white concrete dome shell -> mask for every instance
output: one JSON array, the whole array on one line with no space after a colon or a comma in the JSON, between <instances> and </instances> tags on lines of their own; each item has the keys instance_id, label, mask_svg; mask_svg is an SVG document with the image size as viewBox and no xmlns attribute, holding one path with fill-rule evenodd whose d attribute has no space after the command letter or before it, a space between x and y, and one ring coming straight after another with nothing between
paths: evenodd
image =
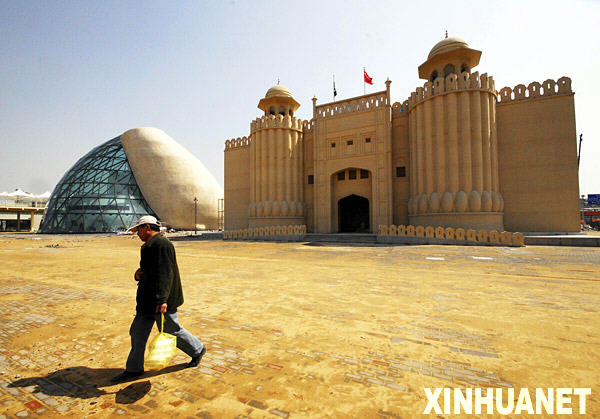
<instances>
[{"instance_id":1,"label":"white concrete dome shell","mask_svg":"<svg viewBox=\"0 0 600 419\"><path fill-rule=\"evenodd\" d=\"M196 218L197 224L202 225L209 229L218 229L218 200L223 198L223 190L214 177L199 160L162 130L150 127L130 129L121 136L122 145L137 183L146 201L155 212L163 225L179 229L195 229L194 198L198 198Z\"/></svg>"}]
</instances>

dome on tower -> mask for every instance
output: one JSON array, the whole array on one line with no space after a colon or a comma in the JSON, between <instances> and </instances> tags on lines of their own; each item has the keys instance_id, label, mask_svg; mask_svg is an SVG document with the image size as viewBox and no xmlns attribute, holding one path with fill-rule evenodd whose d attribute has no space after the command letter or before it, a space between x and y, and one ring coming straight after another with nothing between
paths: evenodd
<instances>
[{"instance_id":1,"label":"dome on tower","mask_svg":"<svg viewBox=\"0 0 600 419\"><path fill-rule=\"evenodd\" d=\"M293 97L291 91L286 87L282 85L278 84L268 89L265 96L266 98L277 97L284 97L291 98Z\"/></svg>"},{"instance_id":2,"label":"dome on tower","mask_svg":"<svg viewBox=\"0 0 600 419\"><path fill-rule=\"evenodd\" d=\"M294 99L290 90L286 86L281 85L278 80L278 84L268 89L264 97L259 101L258 108L264 111L266 116L268 114L274 115L279 114L293 116L293 113L299 108L300 104Z\"/></svg>"},{"instance_id":3,"label":"dome on tower","mask_svg":"<svg viewBox=\"0 0 600 419\"><path fill-rule=\"evenodd\" d=\"M446 37L446 38L437 43L431 50L428 56L428 59L431 59L433 56L450 51L463 48L468 48L468 44L463 39L456 37Z\"/></svg>"},{"instance_id":4,"label":"dome on tower","mask_svg":"<svg viewBox=\"0 0 600 419\"><path fill-rule=\"evenodd\" d=\"M432 81L440 75L444 77L448 75L447 67L455 67L451 72L457 72L461 73L464 71L470 72L472 68L478 65L481 55L481 51L470 48L466 41L457 37L448 37L446 32L446 38L435 44L429 53L426 61L418 67L419 78Z\"/></svg>"}]
</instances>

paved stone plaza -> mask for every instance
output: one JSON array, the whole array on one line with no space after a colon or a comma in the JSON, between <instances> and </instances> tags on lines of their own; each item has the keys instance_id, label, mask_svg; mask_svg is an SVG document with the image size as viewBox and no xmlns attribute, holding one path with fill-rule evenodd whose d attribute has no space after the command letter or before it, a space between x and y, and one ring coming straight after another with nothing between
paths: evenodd
<instances>
[{"instance_id":1,"label":"paved stone plaza","mask_svg":"<svg viewBox=\"0 0 600 419\"><path fill-rule=\"evenodd\" d=\"M179 356L163 371L149 373L132 382L114 385L108 380L123 368L129 347L128 329L134 312L136 286L133 277L139 258L139 239L129 236L64 236L0 235L0 417L107 417L112 416L141 417L158 413L172 417L228 418L327 417L395 418L421 415L427 403L423 387L531 387L592 387L586 411L600 415L600 249L567 247L347 246L257 242L175 241L186 301L180 310L181 323L205 342L209 350L198 368L184 369L189 357Z\"/></svg>"}]
</instances>

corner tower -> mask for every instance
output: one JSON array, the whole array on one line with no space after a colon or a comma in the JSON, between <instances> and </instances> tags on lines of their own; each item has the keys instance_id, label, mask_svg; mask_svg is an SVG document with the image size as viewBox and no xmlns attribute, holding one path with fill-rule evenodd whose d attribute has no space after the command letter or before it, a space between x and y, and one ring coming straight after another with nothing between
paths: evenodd
<instances>
[{"instance_id":1,"label":"corner tower","mask_svg":"<svg viewBox=\"0 0 600 419\"><path fill-rule=\"evenodd\" d=\"M503 200L499 190L497 133L496 128L496 93L493 79L485 74L470 71L479 63L481 52L470 48L464 40L454 37L447 37L432 47L427 60L419 68L419 77L426 80L424 86L416 89L409 99L409 142L411 158L409 213L410 224L477 228L503 230Z\"/></svg>"},{"instance_id":2,"label":"corner tower","mask_svg":"<svg viewBox=\"0 0 600 419\"><path fill-rule=\"evenodd\" d=\"M300 105L293 97L289 89L278 84L269 89L257 105L265 114L251 123L250 170L250 203L248 207L248 227L279 225L304 224L305 207L302 188L303 146L303 121L293 116Z\"/></svg>"}]
</instances>

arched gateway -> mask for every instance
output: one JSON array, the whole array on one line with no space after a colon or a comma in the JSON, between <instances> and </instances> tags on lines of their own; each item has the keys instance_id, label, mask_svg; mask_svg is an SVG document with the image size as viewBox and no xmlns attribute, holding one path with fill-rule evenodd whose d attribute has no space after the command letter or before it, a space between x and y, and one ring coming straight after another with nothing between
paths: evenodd
<instances>
[{"instance_id":1,"label":"arched gateway","mask_svg":"<svg viewBox=\"0 0 600 419\"><path fill-rule=\"evenodd\" d=\"M370 232L370 225L369 220L370 218L369 203L368 199L357 195L352 194L338 201L338 232L342 233L349 232L366 233Z\"/></svg>"}]
</instances>

